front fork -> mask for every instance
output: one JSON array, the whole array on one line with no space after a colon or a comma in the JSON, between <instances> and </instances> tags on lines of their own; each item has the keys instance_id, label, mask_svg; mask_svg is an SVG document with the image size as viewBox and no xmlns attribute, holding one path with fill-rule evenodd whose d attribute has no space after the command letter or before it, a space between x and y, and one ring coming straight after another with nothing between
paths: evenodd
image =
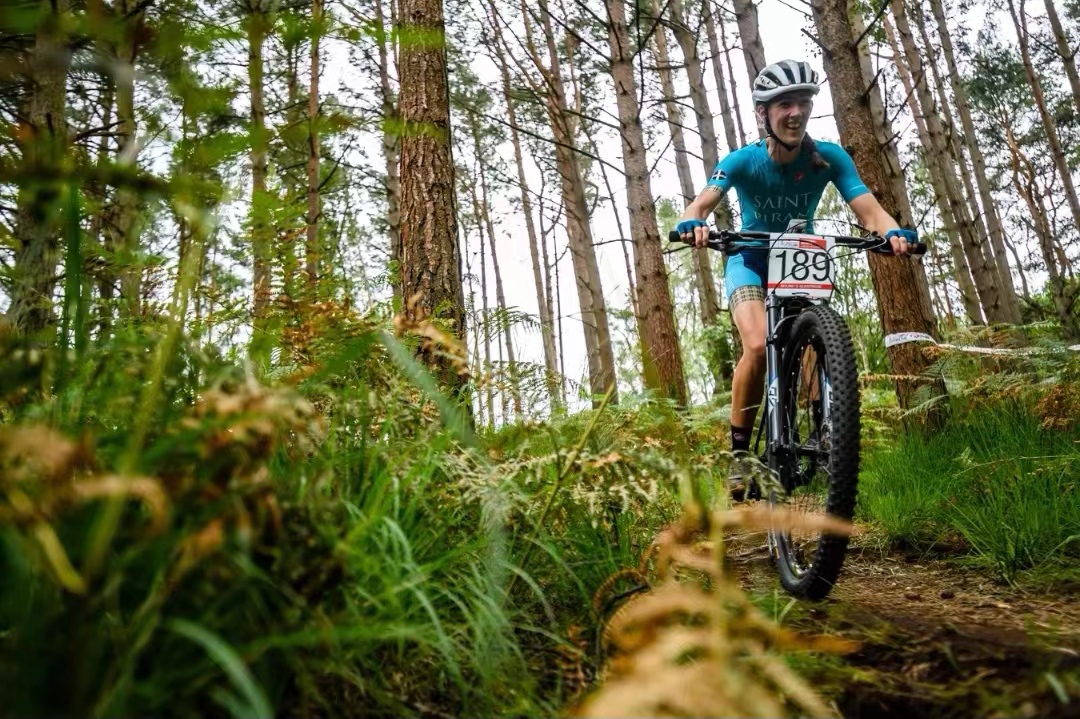
<instances>
[{"instance_id":1,"label":"front fork","mask_svg":"<svg viewBox=\"0 0 1080 719\"><path fill-rule=\"evenodd\" d=\"M766 301L766 317L767 321L766 336L766 388L764 409L759 432L759 443L763 432L766 446L765 459L770 472L779 473L781 463L785 460L780 455L783 450L780 440L782 435L781 420L782 415L779 409L779 380L781 353L781 347L784 341L780 329L785 318L782 307L772 295L768 295ZM769 555L775 558L778 554L775 532L769 531L766 536ZM761 499L761 488L755 483L749 490L750 496L755 499Z\"/></svg>"},{"instance_id":2,"label":"front fork","mask_svg":"<svg viewBox=\"0 0 1080 719\"><path fill-rule=\"evenodd\" d=\"M783 341L778 335L777 331L784 319L782 307L770 293L766 299L766 367L767 365L764 410L761 416L755 448L755 453L760 454L761 441L764 436L766 450L765 455L766 463L770 470L778 471L777 461L781 434L781 416L778 410L780 353L780 347ZM748 489L749 499L761 499L761 489L755 481Z\"/></svg>"}]
</instances>

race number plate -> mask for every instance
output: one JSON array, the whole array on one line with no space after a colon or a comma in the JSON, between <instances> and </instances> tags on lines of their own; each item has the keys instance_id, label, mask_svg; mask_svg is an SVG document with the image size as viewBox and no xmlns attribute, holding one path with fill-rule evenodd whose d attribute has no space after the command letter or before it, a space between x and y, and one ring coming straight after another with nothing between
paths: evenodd
<instances>
[{"instance_id":1,"label":"race number plate","mask_svg":"<svg viewBox=\"0 0 1080 719\"><path fill-rule=\"evenodd\" d=\"M772 244L770 251L767 290L779 296L829 297L833 290L834 263L828 254L833 245L833 238L813 235L787 235Z\"/></svg>"}]
</instances>

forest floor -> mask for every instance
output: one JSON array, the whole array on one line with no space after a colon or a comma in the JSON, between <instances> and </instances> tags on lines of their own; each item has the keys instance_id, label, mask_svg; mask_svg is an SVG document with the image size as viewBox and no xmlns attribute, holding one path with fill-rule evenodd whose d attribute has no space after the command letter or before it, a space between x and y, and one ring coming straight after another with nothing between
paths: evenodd
<instances>
[{"instance_id":1,"label":"forest floor","mask_svg":"<svg viewBox=\"0 0 1080 719\"><path fill-rule=\"evenodd\" d=\"M862 547L856 538L836 588L823 603L794 602L782 591L767 552L764 534L742 532L728 536L727 564L753 598L785 626L807 633L832 635L859 642L859 649L843 657L797 657L798 669L846 719L870 717L1080 717L1080 705L1070 700L1080 680L1080 602L1075 601L1078 587L1059 581L1039 589L1011 586L947 554L913 554Z\"/></svg>"}]
</instances>

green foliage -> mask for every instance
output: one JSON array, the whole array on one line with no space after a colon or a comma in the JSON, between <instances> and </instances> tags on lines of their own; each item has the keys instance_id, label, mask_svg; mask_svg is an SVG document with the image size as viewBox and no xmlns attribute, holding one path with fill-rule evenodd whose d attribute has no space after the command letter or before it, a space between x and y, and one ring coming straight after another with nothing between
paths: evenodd
<instances>
[{"instance_id":1,"label":"green foliage","mask_svg":"<svg viewBox=\"0 0 1080 719\"><path fill-rule=\"evenodd\" d=\"M708 482L719 430L711 424L695 427L661 404L590 412L550 424L514 425L468 446L454 407L426 382L407 351L414 341L386 338L379 321L324 306L309 322L288 331L280 387L264 386L216 354L179 339L161 363L151 351L170 330L150 323L122 329L111 343L89 347L58 396L44 391L41 381L58 367L56 352L29 353L20 345L5 346L0 381L0 573L0 692L4 706L21 715L263 715L261 707L339 716L415 715L434 705L455 715L551 714L568 699L550 659L552 652L584 651L570 640L595 623L589 608L593 591L615 570L635 564L648 539L677 511L675 481L691 471ZM116 528L96 569L92 549L111 507L119 511ZM162 383L156 395L131 394L157 375ZM145 421L133 460L130 452L135 418ZM57 566L75 576L67 590L58 579ZM52 550L40 537L56 533Z\"/></svg>"},{"instance_id":2,"label":"green foliage","mask_svg":"<svg viewBox=\"0 0 1080 719\"><path fill-rule=\"evenodd\" d=\"M1055 418L1052 404L1046 404L1046 386L1033 395L1014 389L971 397L966 407L957 406L948 427L928 437L904 436L895 446L868 453L860 483L859 516L882 530L887 543L924 550L953 548L960 544L1007 579L1014 579L1019 572L1080 558L1080 493L1076 492L1075 477L1080 465L1080 428L1073 417Z\"/></svg>"}]
</instances>

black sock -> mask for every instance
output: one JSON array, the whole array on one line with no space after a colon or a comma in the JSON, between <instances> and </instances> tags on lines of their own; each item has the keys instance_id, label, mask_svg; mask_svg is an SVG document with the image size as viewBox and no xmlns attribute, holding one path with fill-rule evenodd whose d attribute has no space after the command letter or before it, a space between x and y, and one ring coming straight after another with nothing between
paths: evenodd
<instances>
[{"instance_id":1,"label":"black sock","mask_svg":"<svg viewBox=\"0 0 1080 719\"><path fill-rule=\"evenodd\" d=\"M742 427L731 425L731 445L732 451L748 451L750 447L751 433L751 429L746 427Z\"/></svg>"}]
</instances>

